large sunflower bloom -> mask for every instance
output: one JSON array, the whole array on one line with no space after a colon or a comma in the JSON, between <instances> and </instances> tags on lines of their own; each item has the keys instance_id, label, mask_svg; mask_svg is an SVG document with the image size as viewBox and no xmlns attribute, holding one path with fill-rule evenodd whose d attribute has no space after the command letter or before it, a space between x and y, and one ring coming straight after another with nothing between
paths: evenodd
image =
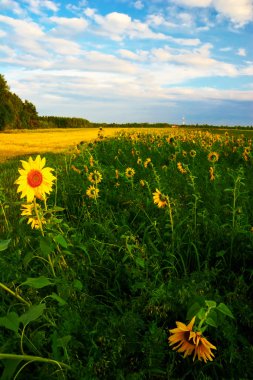
<instances>
[{"instance_id":1,"label":"large sunflower bloom","mask_svg":"<svg viewBox=\"0 0 253 380\"><path fill-rule=\"evenodd\" d=\"M21 198L27 197L27 202L29 203L33 201L34 197L41 199L44 199L46 195L50 193L52 190L53 181L57 178L50 172L54 169L47 167L45 169L46 158L41 158L39 154L34 161L30 156L28 162L21 160L23 168L19 169L20 177L14 183L19 185L17 191L17 192L21 192Z\"/></svg>"},{"instance_id":2,"label":"large sunflower bloom","mask_svg":"<svg viewBox=\"0 0 253 380\"><path fill-rule=\"evenodd\" d=\"M156 189L156 190L153 194L153 201L155 205L156 203L158 207L161 208L166 207L164 206L168 205L168 197L160 192L160 190Z\"/></svg>"},{"instance_id":3,"label":"large sunflower bloom","mask_svg":"<svg viewBox=\"0 0 253 380\"><path fill-rule=\"evenodd\" d=\"M195 348L193 341L189 341L191 332L192 332L193 326L195 321L195 317L194 316L188 325L186 325L181 322L176 321L177 328L176 328L169 330L172 334L168 339L169 343L170 346L176 344L178 344L172 349L183 353L184 351L184 358L189 355L191 355Z\"/></svg>"}]
</instances>

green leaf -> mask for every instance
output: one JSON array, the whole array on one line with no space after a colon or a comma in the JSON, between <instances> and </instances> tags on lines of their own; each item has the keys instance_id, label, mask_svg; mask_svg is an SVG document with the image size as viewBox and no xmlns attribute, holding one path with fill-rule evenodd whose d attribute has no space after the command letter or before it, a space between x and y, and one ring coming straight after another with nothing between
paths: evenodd
<instances>
[{"instance_id":1,"label":"green leaf","mask_svg":"<svg viewBox=\"0 0 253 380\"><path fill-rule=\"evenodd\" d=\"M12 239L8 239L6 240L0 240L0 251L3 251L7 249L11 240Z\"/></svg>"},{"instance_id":2,"label":"green leaf","mask_svg":"<svg viewBox=\"0 0 253 380\"><path fill-rule=\"evenodd\" d=\"M28 310L28 311L19 317L20 322L22 322L25 326L31 322L39 318L43 313L46 306L45 304L40 304L38 305L32 305Z\"/></svg>"},{"instance_id":3,"label":"green leaf","mask_svg":"<svg viewBox=\"0 0 253 380\"><path fill-rule=\"evenodd\" d=\"M197 302L195 302L189 309L187 313L186 319L189 320L190 320L196 315L197 315L201 308L201 305Z\"/></svg>"},{"instance_id":4,"label":"green leaf","mask_svg":"<svg viewBox=\"0 0 253 380\"><path fill-rule=\"evenodd\" d=\"M53 282L52 282L47 278L43 276L39 276L41 277L33 278L27 278L27 280L20 285L26 285L36 289L38 289L42 288L46 286L53 285Z\"/></svg>"},{"instance_id":5,"label":"green leaf","mask_svg":"<svg viewBox=\"0 0 253 380\"><path fill-rule=\"evenodd\" d=\"M205 322L207 323L205 324L215 327L217 327L217 325L215 321L210 317L208 317Z\"/></svg>"},{"instance_id":6,"label":"green leaf","mask_svg":"<svg viewBox=\"0 0 253 380\"><path fill-rule=\"evenodd\" d=\"M44 237L40 237L40 248L42 255L43 253L45 257L46 257L52 253L54 249L53 245L52 247L52 242L48 239Z\"/></svg>"},{"instance_id":7,"label":"green leaf","mask_svg":"<svg viewBox=\"0 0 253 380\"><path fill-rule=\"evenodd\" d=\"M216 302L211 300L205 300L205 304L209 307L207 308L215 308L216 306Z\"/></svg>"},{"instance_id":8,"label":"green leaf","mask_svg":"<svg viewBox=\"0 0 253 380\"><path fill-rule=\"evenodd\" d=\"M200 320L204 318L205 316L205 309L203 308L201 308L197 314L197 316Z\"/></svg>"},{"instance_id":9,"label":"green leaf","mask_svg":"<svg viewBox=\"0 0 253 380\"><path fill-rule=\"evenodd\" d=\"M81 281L77 279L76 278L73 282L73 287L77 290L81 291L83 289L83 285Z\"/></svg>"},{"instance_id":10,"label":"green leaf","mask_svg":"<svg viewBox=\"0 0 253 380\"><path fill-rule=\"evenodd\" d=\"M65 239L60 233L59 235L58 235L54 237L54 241L60 245L61 247L66 248L68 247L68 244Z\"/></svg>"},{"instance_id":11,"label":"green leaf","mask_svg":"<svg viewBox=\"0 0 253 380\"><path fill-rule=\"evenodd\" d=\"M2 326L6 328L15 332L16 333L18 333L19 325L19 316L15 312L11 312L5 316L0 318L0 326Z\"/></svg>"},{"instance_id":12,"label":"green leaf","mask_svg":"<svg viewBox=\"0 0 253 380\"><path fill-rule=\"evenodd\" d=\"M66 301L55 293L53 293L50 295L46 297L51 298L57 301L60 306L64 306L66 303Z\"/></svg>"},{"instance_id":13,"label":"green leaf","mask_svg":"<svg viewBox=\"0 0 253 380\"><path fill-rule=\"evenodd\" d=\"M143 268L145 268L145 260L139 257L136 257L135 261L137 265L138 265Z\"/></svg>"},{"instance_id":14,"label":"green leaf","mask_svg":"<svg viewBox=\"0 0 253 380\"><path fill-rule=\"evenodd\" d=\"M224 315L229 316L229 317L234 319L234 317L232 313L228 307L223 303L221 303L217 306L217 310L224 314Z\"/></svg>"},{"instance_id":15,"label":"green leaf","mask_svg":"<svg viewBox=\"0 0 253 380\"><path fill-rule=\"evenodd\" d=\"M14 378L14 374L18 366L22 361L22 359L12 360L14 359L6 359L2 360L4 367L4 369L2 374L1 375L1 380L11 380Z\"/></svg>"}]
</instances>

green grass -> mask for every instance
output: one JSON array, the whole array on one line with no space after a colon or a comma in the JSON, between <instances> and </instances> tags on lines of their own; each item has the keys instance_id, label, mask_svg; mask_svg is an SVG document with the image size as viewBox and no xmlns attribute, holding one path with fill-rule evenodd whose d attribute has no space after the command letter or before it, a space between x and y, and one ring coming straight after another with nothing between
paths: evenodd
<instances>
[{"instance_id":1,"label":"green grass","mask_svg":"<svg viewBox=\"0 0 253 380\"><path fill-rule=\"evenodd\" d=\"M242 155L246 147L251 147L251 136L215 135L190 130L186 132L178 130L171 136L123 134L113 139L102 139L96 143L78 146L79 150L73 155L46 154L47 166L54 168L57 175L57 184L47 200L48 208L43 234L39 229L32 229L20 215L21 201L13 183L18 177L19 160L11 160L1 165L0 180L1 193L0 262L1 271L0 308L0 367L3 380L12 379L126 379L130 380L149 379L251 379L253 370L252 324L253 316L252 288L253 220L252 199L253 195L252 152ZM168 345L169 329L175 328L175 321L187 322L197 313L199 321L210 300L215 302L209 320L205 319L205 335L217 348L213 362L193 361L192 356L184 358ZM102 174L102 182L94 185L99 191L99 197L93 200L85 194L91 184L88 177L95 169ZM170 207L158 208L152 199L156 188L170 200ZM210 152L218 152L218 162L210 162L207 157ZM131 178L126 178L125 170L132 167L136 174ZM235 317L230 319L228 309L219 310L220 304L225 304ZM209 167L214 167L215 180L210 181ZM180 161L186 170L185 174L180 173L177 165ZM147 157L152 160L145 168ZM195 150L195 158L189 153Z\"/></svg>"}]
</instances>

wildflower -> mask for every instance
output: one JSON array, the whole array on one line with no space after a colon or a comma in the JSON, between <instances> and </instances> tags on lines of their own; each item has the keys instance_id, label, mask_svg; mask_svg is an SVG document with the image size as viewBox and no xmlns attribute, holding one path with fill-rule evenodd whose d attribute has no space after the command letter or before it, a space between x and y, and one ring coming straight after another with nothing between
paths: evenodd
<instances>
[{"instance_id":1,"label":"wildflower","mask_svg":"<svg viewBox=\"0 0 253 380\"><path fill-rule=\"evenodd\" d=\"M128 178L132 178L134 176L135 172L136 171L132 168L128 167L125 172L126 177Z\"/></svg>"},{"instance_id":2,"label":"wildflower","mask_svg":"<svg viewBox=\"0 0 253 380\"><path fill-rule=\"evenodd\" d=\"M183 174L186 174L187 172L187 171L183 166L181 162L178 162L177 165L178 170Z\"/></svg>"},{"instance_id":3,"label":"wildflower","mask_svg":"<svg viewBox=\"0 0 253 380\"><path fill-rule=\"evenodd\" d=\"M94 160L93 156L90 156L89 161L90 166L94 166Z\"/></svg>"},{"instance_id":4,"label":"wildflower","mask_svg":"<svg viewBox=\"0 0 253 380\"><path fill-rule=\"evenodd\" d=\"M211 162L217 162L219 158L219 154L216 152L210 152L208 155L208 160Z\"/></svg>"},{"instance_id":5,"label":"wildflower","mask_svg":"<svg viewBox=\"0 0 253 380\"><path fill-rule=\"evenodd\" d=\"M187 151L183 150L182 153L183 157L186 157L187 155Z\"/></svg>"},{"instance_id":6,"label":"wildflower","mask_svg":"<svg viewBox=\"0 0 253 380\"><path fill-rule=\"evenodd\" d=\"M170 347L171 346L175 344L178 344L172 349L184 353L183 357L185 358L187 356L192 354L195 348L193 341L189 341L190 337L190 334L192 331L195 320L194 316L188 325L186 325L181 322L176 321L177 328L176 328L169 330L172 334L168 339Z\"/></svg>"},{"instance_id":7,"label":"wildflower","mask_svg":"<svg viewBox=\"0 0 253 380\"><path fill-rule=\"evenodd\" d=\"M176 154L171 154L169 158L171 161L175 161L176 159Z\"/></svg>"},{"instance_id":8,"label":"wildflower","mask_svg":"<svg viewBox=\"0 0 253 380\"><path fill-rule=\"evenodd\" d=\"M212 167L209 168L210 181L213 181L215 178L214 172L214 168Z\"/></svg>"},{"instance_id":9,"label":"wildflower","mask_svg":"<svg viewBox=\"0 0 253 380\"><path fill-rule=\"evenodd\" d=\"M86 195L90 198L95 199L97 199L99 195L98 196L99 191L100 190L93 185L90 185L86 191Z\"/></svg>"},{"instance_id":10,"label":"wildflower","mask_svg":"<svg viewBox=\"0 0 253 380\"><path fill-rule=\"evenodd\" d=\"M84 165L84 170L87 174L89 170L87 165Z\"/></svg>"},{"instance_id":11,"label":"wildflower","mask_svg":"<svg viewBox=\"0 0 253 380\"><path fill-rule=\"evenodd\" d=\"M77 168L73 165L72 164L71 169L79 174L81 173L80 169Z\"/></svg>"},{"instance_id":12,"label":"wildflower","mask_svg":"<svg viewBox=\"0 0 253 380\"><path fill-rule=\"evenodd\" d=\"M137 163L139 166L142 162L142 159L139 157L138 156Z\"/></svg>"},{"instance_id":13,"label":"wildflower","mask_svg":"<svg viewBox=\"0 0 253 380\"><path fill-rule=\"evenodd\" d=\"M27 202L29 203L33 201L34 197L41 199L44 199L46 194L48 194L52 191L53 181L57 178L50 172L54 169L47 167L45 168L46 159L44 157L42 160L39 154L34 161L30 156L28 162L21 160L23 169L19 169L20 177L14 183L19 185L17 191L17 192L21 192L21 198L27 197Z\"/></svg>"},{"instance_id":14,"label":"wildflower","mask_svg":"<svg viewBox=\"0 0 253 380\"><path fill-rule=\"evenodd\" d=\"M196 155L196 151L194 150L190 150L189 155L190 153L190 156L194 158Z\"/></svg>"},{"instance_id":15,"label":"wildflower","mask_svg":"<svg viewBox=\"0 0 253 380\"><path fill-rule=\"evenodd\" d=\"M142 178L140 181L140 184L143 188L145 186L145 182Z\"/></svg>"},{"instance_id":16,"label":"wildflower","mask_svg":"<svg viewBox=\"0 0 253 380\"><path fill-rule=\"evenodd\" d=\"M92 183L98 184L99 183L102 181L102 176L100 172L96 170L95 171L90 173L88 177L88 180Z\"/></svg>"},{"instance_id":17,"label":"wildflower","mask_svg":"<svg viewBox=\"0 0 253 380\"><path fill-rule=\"evenodd\" d=\"M153 201L155 205L156 203L158 207L161 208L166 207L164 206L168 205L168 197L160 192L160 190L156 189L156 190L153 194Z\"/></svg>"},{"instance_id":18,"label":"wildflower","mask_svg":"<svg viewBox=\"0 0 253 380\"><path fill-rule=\"evenodd\" d=\"M144 163L144 166L146 169L151 162L151 158L147 158Z\"/></svg>"},{"instance_id":19,"label":"wildflower","mask_svg":"<svg viewBox=\"0 0 253 380\"><path fill-rule=\"evenodd\" d=\"M168 339L170 346L177 344L172 349L184 353L183 357L193 354L193 361L197 356L197 359L201 361L203 359L205 363L209 360L212 362L214 355L210 349L216 349L216 347L210 343L207 339L203 337L201 332L197 331L193 331L193 327L195 322L195 317L193 317L188 326L181 322L176 322L177 328L169 330L172 334Z\"/></svg>"},{"instance_id":20,"label":"wildflower","mask_svg":"<svg viewBox=\"0 0 253 380\"><path fill-rule=\"evenodd\" d=\"M119 172L117 168L115 171L115 178L118 179L119 177Z\"/></svg>"},{"instance_id":21,"label":"wildflower","mask_svg":"<svg viewBox=\"0 0 253 380\"><path fill-rule=\"evenodd\" d=\"M31 224L31 228L39 229L41 226L41 224L46 224L46 220L45 219L42 215L40 216L37 214L41 213L40 207L38 204L36 205L37 209L37 213L36 215L35 207L34 203L28 203L30 204L25 204L21 205L21 214L22 216L26 216L28 217L28 221L27 224Z\"/></svg>"},{"instance_id":22,"label":"wildflower","mask_svg":"<svg viewBox=\"0 0 253 380\"><path fill-rule=\"evenodd\" d=\"M197 333L193 333L192 339L195 346L193 359L194 361L197 355L198 360L202 361L202 358L206 364L207 360L213 361L214 354L213 353L211 350L212 349L216 349L216 347L210 343L207 339L200 335L203 333L199 332L195 332Z\"/></svg>"}]
</instances>

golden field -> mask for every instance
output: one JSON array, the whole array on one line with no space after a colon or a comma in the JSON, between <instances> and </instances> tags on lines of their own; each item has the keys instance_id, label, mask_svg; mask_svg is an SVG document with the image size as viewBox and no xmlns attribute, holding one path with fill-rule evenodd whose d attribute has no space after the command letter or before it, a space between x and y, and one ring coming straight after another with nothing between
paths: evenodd
<instances>
[{"instance_id":1,"label":"golden field","mask_svg":"<svg viewBox=\"0 0 253 380\"><path fill-rule=\"evenodd\" d=\"M70 148L75 146L82 141L87 142L94 140L98 135L98 128L93 128L85 129L82 128L78 129L40 129L31 131L29 130L25 130L2 132L0 135L0 161L2 162L9 158L22 155L49 152L53 152L57 153L66 151ZM103 136L108 137L114 136L122 128L105 128L103 131Z\"/></svg>"},{"instance_id":2,"label":"golden field","mask_svg":"<svg viewBox=\"0 0 253 380\"><path fill-rule=\"evenodd\" d=\"M93 141L98 137L98 133L102 132L97 128L60 129L57 128L53 129L21 130L16 131L0 132L0 162L3 162L9 158L29 154L41 154L47 152L52 152L56 153L69 151L69 149L73 148L82 141L87 142ZM103 137L114 137L119 131L132 132L140 132L140 130L137 131L132 128L103 128L102 133ZM176 132L169 128L141 128L142 133L161 133Z\"/></svg>"}]
</instances>

